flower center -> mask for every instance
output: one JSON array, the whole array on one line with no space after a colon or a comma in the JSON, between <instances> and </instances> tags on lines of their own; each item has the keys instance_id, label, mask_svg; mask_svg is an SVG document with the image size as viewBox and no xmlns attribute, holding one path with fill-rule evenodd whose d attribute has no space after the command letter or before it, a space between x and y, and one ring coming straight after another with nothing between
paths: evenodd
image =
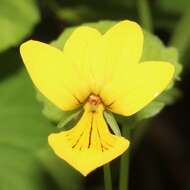
<instances>
[{"instance_id":1,"label":"flower center","mask_svg":"<svg viewBox=\"0 0 190 190\"><path fill-rule=\"evenodd\" d=\"M88 98L87 103L88 103L90 107L90 111L95 112L96 112L99 105L102 104L101 98L100 97L93 94L91 94Z\"/></svg>"},{"instance_id":2,"label":"flower center","mask_svg":"<svg viewBox=\"0 0 190 190\"><path fill-rule=\"evenodd\" d=\"M88 98L88 103L92 105L99 106L97 105L101 104L101 100L100 97L92 94L92 96L91 94Z\"/></svg>"}]
</instances>

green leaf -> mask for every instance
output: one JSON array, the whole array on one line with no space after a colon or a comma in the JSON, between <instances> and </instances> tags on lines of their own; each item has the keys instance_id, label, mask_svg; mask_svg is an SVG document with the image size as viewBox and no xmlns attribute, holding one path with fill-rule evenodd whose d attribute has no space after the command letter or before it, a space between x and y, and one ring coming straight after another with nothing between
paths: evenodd
<instances>
[{"instance_id":1,"label":"green leaf","mask_svg":"<svg viewBox=\"0 0 190 190\"><path fill-rule=\"evenodd\" d=\"M60 121L57 127L59 128L63 128L64 127L73 120L74 120L81 114L82 110L80 108L79 110L75 110L69 113L67 111L68 115L63 117Z\"/></svg>"},{"instance_id":2,"label":"green leaf","mask_svg":"<svg viewBox=\"0 0 190 190\"><path fill-rule=\"evenodd\" d=\"M46 169L46 170L57 183L60 188L60 189L71 190L79 190L82 185L81 183L82 181L82 175L65 162L54 155L52 151L47 147L45 147L45 148L38 152L38 157L43 165Z\"/></svg>"},{"instance_id":3,"label":"green leaf","mask_svg":"<svg viewBox=\"0 0 190 190\"><path fill-rule=\"evenodd\" d=\"M0 51L3 51L10 47L15 46L19 43L27 36L32 32L34 26L38 23L40 18L38 9L37 4L35 0L1 0L0 5L0 24L1 28L0 33Z\"/></svg>"},{"instance_id":4,"label":"green leaf","mask_svg":"<svg viewBox=\"0 0 190 190\"><path fill-rule=\"evenodd\" d=\"M178 88L173 87L173 88L167 90L159 96L152 102L140 111L134 115L135 119L138 120L146 119L152 117L153 117L159 113L165 106L166 105L170 105L174 103L180 96L181 98L181 93Z\"/></svg>"},{"instance_id":5,"label":"green leaf","mask_svg":"<svg viewBox=\"0 0 190 190\"><path fill-rule=\"evenodd\" d=\"M0 128L1 131L0 136L0 142L9 143L22 147L33 149L47 143L47 136L52 129L50 123L42 116L41 111L41 107L35 98L35 92L33 88L30 80L27 76L25 72L21 72L16 75L8 79L3 81L0 86L1 97L0 102L0 119L1 123ZM31 143L25 143L29 141Z\"/></svg>"},{"instance_id":6,"label":"green leaf","mask_svg":"<svg viewBox=\"0 0 190 190\"><path fill-rule=\"evenodd\" d=\"M121 134L119 126L117 123L117 122L114 117L114 116L111 112L107 111L104 111L104 116L107 122L114 134L119 135L117 136L121 136Z\"/></svg>"},{"instance_id":7,"label":"green leaf","mask_svg":"<svg viewBox=\"0 0 190 190\"><path fill-rule=\"evenodd\" d=\"M34 155L28 150L26 150L17 146L14 146L14 144L8 143L0 143L0 155L1 153L0 162L0 180L1 178L0 189L3 190L13 189L16 190L45 190L45 183L43 183L42 178L43 172L42 168Z\"/></svg>"},{"instance_id":8,"label":"green leaf","mask_svg":"<svg viewBox=\"0 0 190 190\"><path fill-rule=\"evenodd\" d=\"M51 121L52 121L52 122L57 124L60 120L68 116L69 114L70 116L70 112L65 112L60 109L57 107L52 103L44 96L37 90L36 89L37 93L37 100L41 102L43 106L42 111L42 112L44 115L45 116Z\"/></svg>"},{"instance_id":9,"label":"green leaf","mask_svg":"<svg viewBox=\"0 0 190 190\"><path fill-rule=\"evenodd\" d=\"M164 103L162 102L154 101L152 102L147 106L140 111L140 112L136 114L136 118L137 120L141 120L142 118L144 119L152 117L156 115L163 109L164 105Z\"/></svg>"},{"instance_id":10,"label":"green leaf","mask_svg":"<svg viewBox=\"0 0 190 190\"><path fill-rule=\"evenodd\" d=\"M170 89L169 89L163 93L159 96L157 97L156 101L164 102L164 103L168 105L173 105L171 104L175 103L176 99L180 98L181 96L182 98L182 94L181 92L178 88L174 87Z\"/></svg>"},{"instance_id":11,"label":"green leaf","mask_svg":"<svg viewBox=\"0 0 190 190\"><path fill-rule=\"evenodd\" d=\"M1 178L0 189L3 190L11 189L18 190L46 190L56 188L52 184L58 185L60 189L64 189L70 185L71 179L74 184L70 189L79 189L79 176L73 175L74 171L63 161L58 159L48 145L47 140L48 135L56 129L45 117L41 114L41 105L36 101L35 92L31 81L28 77L26 73L22 71L8 79L4 80L0 84L1 99L0 100L0 156L0 180ZM63 178L59 181L57 177L50 180L51 172L53 172L56 176L57 168L60 167L59 173ZM43 158L42 162L38 152L45 151L48 153ZM49 170L49 166L45 165L43 162L49 163L50 161L52 165L57 165L57 167ZM45 176L49 176L49 178L45 178Z\"/></svg>"}]
</instances>

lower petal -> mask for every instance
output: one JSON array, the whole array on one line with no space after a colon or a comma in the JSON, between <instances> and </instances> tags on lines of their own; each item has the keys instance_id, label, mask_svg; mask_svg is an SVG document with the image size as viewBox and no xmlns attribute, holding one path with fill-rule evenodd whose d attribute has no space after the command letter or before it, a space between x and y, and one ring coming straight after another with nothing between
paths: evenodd
<instances>
[{"instance_id":1,"label":"lower petal","mask_svg":"<svg viewBox=\"0 0 190 190\"><path fill-rule=\"evenodd\" d=\"M88 107L85 108L85 111L82 117L78 123L75 127L68 131L50 135L48 140L50 145L54 151L56 155L67 162L85 176L92 171L101 166L109 162L117 157L123 153L127 149L129 145L129 141L122 137L116 136L110 133L106 123L103 117L103 108L101 105L98 110L94 113L88 110Z\"/></svg>"}]
</instances>

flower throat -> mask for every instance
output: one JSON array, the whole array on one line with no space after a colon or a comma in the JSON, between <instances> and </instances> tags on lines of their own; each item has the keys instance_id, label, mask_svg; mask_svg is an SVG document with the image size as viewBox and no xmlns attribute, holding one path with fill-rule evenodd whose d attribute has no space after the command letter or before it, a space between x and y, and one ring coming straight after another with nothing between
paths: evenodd
<instances>
[{"instance_id":1,"label":"flower throat","mask_svg":"<svg viewBox=\"0 0 190 190\"><path fill-rule=\"evenodd\" d=\"M98 108L99 105L102 104L101 98L100 97L93 94L92 94L88 97L87 102L88 103L90 107L90 111L92 112L96 112Z\"/></svg>"}]
</instances>

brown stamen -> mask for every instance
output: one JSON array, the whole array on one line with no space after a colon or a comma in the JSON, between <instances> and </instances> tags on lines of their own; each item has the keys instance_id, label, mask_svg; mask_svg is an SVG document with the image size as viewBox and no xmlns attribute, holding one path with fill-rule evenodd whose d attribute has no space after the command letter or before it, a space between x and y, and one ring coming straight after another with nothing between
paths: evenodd
<instances>
[{"instance_id":1,"label":"brown stamen","mask_svg":"<svg viewBox=\"0 0 190 190\"><path fill-rule=\"evenodd\" d=\"M88 99L88 103L92 105L97 106L100 104L101 104L101 100L100 97L92 94L93 95L90 95Z\"/></svg>"},{"instance_id":2,"label":"brown stamen","mask_svg":"<svg viewBox=\"0 0 190 190\"><path fill-rule=\"evenodd\" d=\"M91 94L88 98L87 102L89 103L91 112L96 112L98 107L102 102L100 97L93 94Z\"/></svg>"}]
</instances>

